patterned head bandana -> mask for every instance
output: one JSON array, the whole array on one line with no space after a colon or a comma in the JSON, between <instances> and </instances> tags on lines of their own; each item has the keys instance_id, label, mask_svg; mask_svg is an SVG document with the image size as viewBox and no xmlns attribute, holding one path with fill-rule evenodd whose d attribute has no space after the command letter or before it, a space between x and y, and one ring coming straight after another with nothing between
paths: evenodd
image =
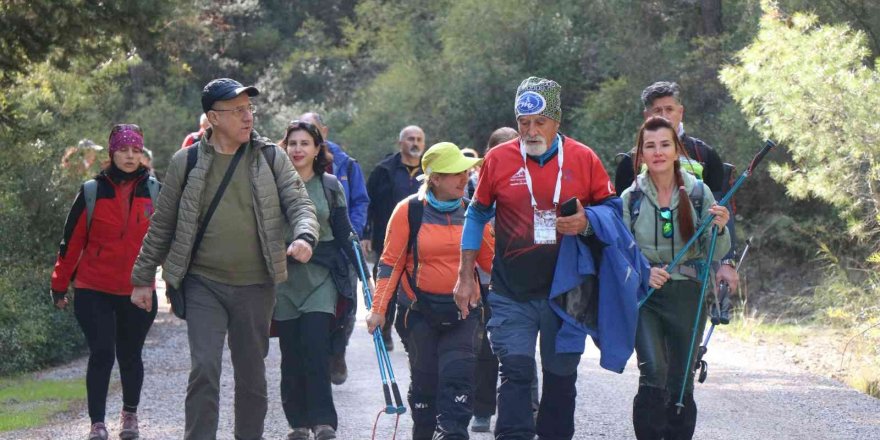
<instances>
[{"instance_id":1,"label":"patterned head bandana","mask_svg":"<svg viewBox=\"0 0 880 440\"><path fill-rule=\"evenodd\" d=\"M522 82L517 89L515 103L515 109L516 117L532 115L542 115L561 123L561 101L560 96L561 90L561 86L554 81L542 78L534 77L529 77Z\"/></svg>"},{"instance_id":2,"label":"patterned head bandana","mask_svg":"<svg viewBox=\"0 0 880 440\"><path fill-rule=\"evenodd\" d=\"M115 126L110 135L108 148L110 157L112 157L114 152L126 146L134 147L143 151L144 145L143 136L139 127L131 124L122 124Z\"/></svg>"}]
</instances>

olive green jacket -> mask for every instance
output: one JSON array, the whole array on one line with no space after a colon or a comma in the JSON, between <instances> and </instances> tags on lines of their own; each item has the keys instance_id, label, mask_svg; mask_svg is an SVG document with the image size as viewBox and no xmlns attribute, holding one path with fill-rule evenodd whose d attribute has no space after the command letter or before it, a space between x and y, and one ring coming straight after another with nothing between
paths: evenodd
<instances>
[{"instance_id":1,"label":"olive green jacket","mask_svg":"<svg viewBox=\"0 0 880 440\"><path fill-rule=\"evenodd\" d=\"M633 235L642 252L651 264L662 264L671 262L673 258L686 244L680 233L677 211L679 192L675 191L672 195L671 201L674 235L670 238L664 238L662 234L662 221L659 216L659 205L657 201L657 191L646 170L638 175L633 186L637 184L643 193L638 216L633 224L631 217L630 204L633 187L628 188L621 194L624 224L632 227ZM692 205L690 206L692 217L696 223L695 228L699 226L699 221L709 216L708 209L716 202L710 189L701 181L685 171L683 177L686 192L690 195L695 185L703 185L702 213L698 216ZM710 237L708 228L694 246L689 249L682 262L698 259L704 260L708 252ZM726 226L719 232L713 262L727 254L731 246L730 237ZM672 279L687 279L677 273L673 273Z\"/></svg>"},{"instance_id":2,"label":"olive green jacket","mask_svg":"<svg viewBox=\"0 0 880 440\"><path fill-rule=\"evenodd\" d=\"M196 165L191 171L182 192L187 159L186 149L181 149L171 158L151 223L132 272L132 282L136 287L153 285L157 266L162 264L165 282L178 289L189 267L202 203L210 203L204 192L206 176L216 152L203 140L210 135L210 129L198 144L191 147L199 149ZM254 131L251 136L252 147L247 157L242 157L242 164L249 164L253 183L253 199L259 234L259 239L269 275L276 284L287 279L287 266L284 234L287 221L295 238L307 233L318 240L319 235L314 206L299 176L294 169L286 153ZM277 150L270 168L261 149L268 145Z\"/></svg>"}]
</instances>

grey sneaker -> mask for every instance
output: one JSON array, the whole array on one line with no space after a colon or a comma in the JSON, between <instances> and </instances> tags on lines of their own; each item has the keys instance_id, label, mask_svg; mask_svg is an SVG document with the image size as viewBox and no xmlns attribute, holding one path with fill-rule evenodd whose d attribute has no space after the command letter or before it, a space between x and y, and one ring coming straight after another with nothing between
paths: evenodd
<instances>
[{"instance_id":1,"label":"grey sneaker","mask_svg":"<svg viewBox=\"0 0 880 440\"><path fill-rule=\"evenodd\" d=\"M474 416L471 425L471 431L476 432L489 432L491 423L491 416L487 416L483 417L479 416Z\"/></svg>"},{"instance_id":2,"label":"grey sneaker","mask_svg":"<svg viewBox=\"0 0 880 440\"><path fill-rule=\"evenodd\" d=\"M345 353L340 354L335 354L330 357L330 375L331 383L335 385L342 385L347 379L347 366L345 358Z\"/></svg>"},{"instance_id":3,"label":"grey sneaker","mask_svg":"<svg viewBox=\"0 0 880 440\"><path fill-rule=\"evenodd\" d=\"M315 440L327 440L336 439L336 432L334 428L328 425L316 425L313 429L315 436Z\"/></svg>"},{"instance_id":4,"label":"grey sneaker","mask_svg":"<svg viewBox=\"0 0 880 440\"><path fill-rule=\"evenodd\" d=\"M139 438L138 419L137 413L122 410L120 418L120 429L119 438L123 440L131 440Z\"/></svg>"},{"instance_id":5,"label":"grey sneaker","mask_svg":"<svg viewBox=\"0 0 880 440\"><path fill-rule=\"evenodd\" d=\"M109 440L109 434L104 423L102 422L97 422L92 424L90 430L88 440Z\"/></svg>"},{"instance_id":6,"label":"grey sneaker","mask_svg":"<svg viewBox=\"0 0 880 440\"><path fill-rule=\"evenodd\" d=\"M293 428L287 437L287 440L309 440L310 436L310 429L303 427Z\"/></svg>"}]
</instances>

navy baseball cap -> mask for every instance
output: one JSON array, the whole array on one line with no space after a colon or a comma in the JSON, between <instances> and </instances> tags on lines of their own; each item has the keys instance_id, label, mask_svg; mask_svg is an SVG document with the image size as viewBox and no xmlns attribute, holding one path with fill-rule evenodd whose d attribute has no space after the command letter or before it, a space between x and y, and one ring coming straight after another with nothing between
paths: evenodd
<instances>
[{"instance_id":1,"label":"navy baseball cap","mask_svg":"<svg viewBox=\"0 0 880 440\"><path fill-rule=\"evenodd\" d=\"M254 86L244 86L239 82L235 80L227 78L221 78L210 81L203 89L201 100L203 111L206 113L211 110L215 102L232 99L241 94L246 92L248 96L253 97L259 95L259 91Z\"/></svg>"}]
</instances>

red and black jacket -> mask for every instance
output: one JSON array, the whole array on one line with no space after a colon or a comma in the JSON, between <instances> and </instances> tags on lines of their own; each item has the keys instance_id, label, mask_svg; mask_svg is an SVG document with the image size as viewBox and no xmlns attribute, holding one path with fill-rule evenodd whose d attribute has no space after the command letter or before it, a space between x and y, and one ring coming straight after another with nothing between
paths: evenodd
<instances>
[{"instance_id":1,"label":"red and black jacket","mask_svg":"<svg viewBox=\"0 0 880 440\"><path fill-rule=\"evenodd\" d=\"M118 171L104 171L97 176L97 196L89 230L87 232L87 218L85 198L81 187L67 218L57 259L51 279L51 290L56 293L66 293L71 279L75 278L74 287L99 291L116 295L128 296L132 293L131 275L133 266L147 231L154 208L147 184L149 174L147 169L141 167L132 178L121 178Z\"/></svg>"}]
</instances>

